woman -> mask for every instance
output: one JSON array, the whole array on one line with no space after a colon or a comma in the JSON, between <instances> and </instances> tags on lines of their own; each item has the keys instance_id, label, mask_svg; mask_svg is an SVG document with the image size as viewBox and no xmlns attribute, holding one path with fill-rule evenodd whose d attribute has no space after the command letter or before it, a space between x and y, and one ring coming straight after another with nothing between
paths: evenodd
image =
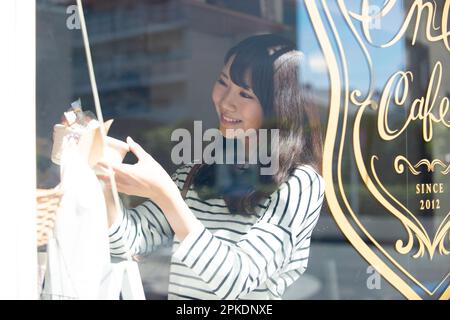
<instances>
[{"instance_id":1,"label":"woman","mask_svg":"<svg viewBox=\"0 0 450 320\"><path fill-rule=\"evenodd\" d=\"M109 208L111 255L127 257L149 253L161 244L174 241L169 286L169 299L280 299L286 289L306 270L312 231L317 222L323 199L324 185L320 172L322 143L317 111L307 101L299 83L301 54L290 41L275 35L259 35L247 38L229 50L225 57L224 66L212 92L212 99L219 117L221 134L228 139L236 139L235 129L258 129L276 126L279 130L279 141L272 148L279 156L279 169L271 176L258 176L258 183L253 183L243 175L232 173L249 171L253 166L221 165L187 165L178 169L172 179L162 167L131 138L127 139L130 149L139 158L135 165L124 164L113 167L119 192L149 198L143 204L131 210L122 208L120 213ZM212 182L218 171L230 176L231 187L214 190ZM107 184L109 180L106 176L100 176ZM179 193L183 188L186 195Z\"/></svg>"}]
</instances>

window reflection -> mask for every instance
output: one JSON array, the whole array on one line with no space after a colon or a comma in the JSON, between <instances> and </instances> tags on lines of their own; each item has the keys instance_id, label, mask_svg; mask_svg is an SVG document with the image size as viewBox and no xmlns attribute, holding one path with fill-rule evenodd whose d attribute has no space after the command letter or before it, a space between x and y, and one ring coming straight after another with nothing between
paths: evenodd
<instances>
[{"instance_id":1,"label":"window reflection","mask_svg":"<svg viewBox=\"0 0 450 320\"><path fill-rule=\"evenodd\" d=\"M170 159L171 148L170 135L175 128L185 127L192 131L193 121L202 118L204 128L217 126L216 116L211 100L211 89L222 66L223 53L234 43L248 35L260 33L279 33L295 41L307 57L303 79L307 85L308 93L320 109L324 131L328 120L329 81L325 62L302 1L288 0L223 1L219 0L182 0L137 1L98 0L84 2L88 30L101 103L105 119L115 119L110 135L122 140L131 135L171 173L176 169ZM80 30L67 28L68 9L75 1L55 0L37 0L37 150L38 186L49 188L59 183L59 168L51 163L52 129L73 100L80 98L85 109L95 111ZM304 299L403 298L384 279L380 290L369 290L366 285L368 264L360 257L340 233L325 204L314 237L310 264L307 273L285 293L287 299ZM387 77L400 69L410 70L415 76L410 95L412 99L426 94L431 67L437 59L448 61L445 49L420 40L412 47L410 38L389 50L389 59L374 52L375 80L374 99L379 101ZM445 147L445 135L437 130L437 138L430 144L416 142L422 128L418 124L410 127L400 146L383 144L376 134L376 111L371 111L364 123L361 141L366 158L378 150L390 155L401 152L417 158L440 158L449 161L450 155ZM351 191L348 202L366 217L372 231L387 243L395 240L391 236L396 227L380 218L380 208L372 207L368 199L372 196L363 190L354 161L344 163L344 181ZM147 297L151 299L167 299L170 248L163 248L142 262L140 266ZM431 183L442 179L428 172L419 178L409 175L400 177L386 175L386 182L405 203L419 203L414 190L415 183ZM367 68L357 63L362 59L357 49L349 51L351 88L367 89ZM338 13L336 5L330 4L345 43L350 48L356 46ZM391 123L394 128L405 119L405 109L394 108ZM434 230L433 210L429 209L422 213L422 222ZM449 97L450 78L446 72L443 77L440 94ZM393 18L399 20L408 9L408 4L399 2ZM392 161L381 159L380 168L392 168ZM127 198L129 205L137 205L143 199ZM381 30L377 35L380 39L386 38L388 31ZM442 199L441 206L449 208L448 199ZM352 106L350 118L355 118L356 107ZM351 150L345 149L343 154L350 155ZM127 156L126 162L134 161L131 156Z\"/></svg>"}]
</instances>

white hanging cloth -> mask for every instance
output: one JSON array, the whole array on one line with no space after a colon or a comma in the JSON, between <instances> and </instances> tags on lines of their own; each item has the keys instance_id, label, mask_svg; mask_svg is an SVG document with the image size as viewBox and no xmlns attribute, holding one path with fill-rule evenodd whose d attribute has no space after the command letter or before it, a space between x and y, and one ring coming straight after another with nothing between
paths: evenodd
<instances>
[{"instance_id":1,"label":"white hanging cloth","mask_svg":"<svg viewBox=\"0 0 450 320\"><path fill-rule=\"evenodd\" d=\"M80 153L76 146L64 147L61 159L61 184L64 192L56 219L53 236L49 240L47 248L48 252L48 264L46 272L44 288L42 294L42 299L99 299L106 298L101 287L105 285L111 272L110 250L108 236L106 207L101 185L87 161Z\"/></svg>"}]
</instances>

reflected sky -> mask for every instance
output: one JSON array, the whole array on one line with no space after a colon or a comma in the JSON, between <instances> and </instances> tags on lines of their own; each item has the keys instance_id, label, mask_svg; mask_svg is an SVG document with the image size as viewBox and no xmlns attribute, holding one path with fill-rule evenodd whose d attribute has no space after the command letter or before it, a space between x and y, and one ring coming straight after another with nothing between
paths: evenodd
<instances>
[{"instance_id":1,"label":"reflected sky","mask_svg":"<svg viewBox=\"0 0 450 320\"><path fill-rule=\"evenodd\" d=\"M307 58L303 75L306 82L318 89L327 89L329 85L327 73L327 67L323 57L321 49L316 37L303 0L298 2L297 11L297 39L300 49L305 53ZM343 44L349 69L349 87L364 90L368 90L369 80L368 66L361 47L353 34L339 8L338 1L327 1L326 5L333 19L340 38ZM403 39L391 47L383 49L373 47L364 39L361 25L357 19L351 19L368 49L372 62L376 69L374 76L374 88L380 91L384 86L386 81L394 72L405 69L405 44ZM373 24L371 34L375 43L385 43L393 37L402 24L404 11L403 2L398 0L393 9L380 21ZM348 11L359 13L362 1L343 1ZM326 16L323 4L317 1L318 8L328 33L332 35L332 30ZM384 1L370 1L373 10L380 8ZM332 44L336 54L338 51L336 41L332 38Z\"/></svg>"}]
</instances>

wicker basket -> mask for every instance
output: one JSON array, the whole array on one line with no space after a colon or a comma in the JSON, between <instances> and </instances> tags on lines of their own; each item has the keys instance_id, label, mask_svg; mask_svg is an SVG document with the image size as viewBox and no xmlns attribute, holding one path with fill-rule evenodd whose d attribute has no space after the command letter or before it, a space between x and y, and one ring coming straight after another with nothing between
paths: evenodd
<instances>
[{"instance_id":1,"label":"wicker basket","mask_svg":"<svg viewBox=\"0 0 450 320\"><path fill-rule=\"evenodd\" d=\"M62 193L59 186L52 189L37 189L37 240L38 246L41 246L47 244L49 236L53 228L56 217L56 213L59 207L62 195Z\"/></svg>"}]
</instances>

